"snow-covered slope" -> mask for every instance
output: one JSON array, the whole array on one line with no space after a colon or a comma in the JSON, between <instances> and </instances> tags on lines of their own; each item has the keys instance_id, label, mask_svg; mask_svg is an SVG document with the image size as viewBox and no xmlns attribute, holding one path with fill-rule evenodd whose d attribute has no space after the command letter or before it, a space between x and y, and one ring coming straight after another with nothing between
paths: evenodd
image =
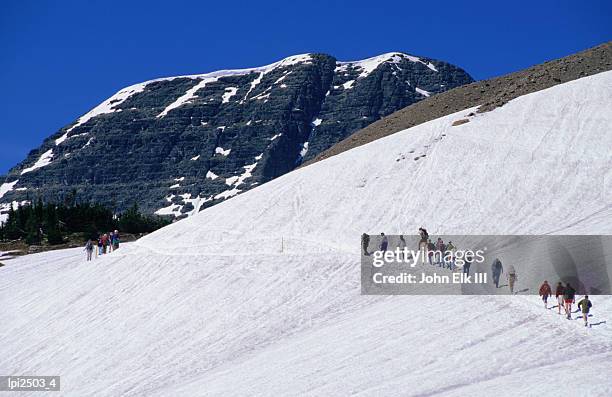
<instances>
[{"instance_id":1,"label":"snow-covered slope","mask_svg":"<svg viewBox=\"0 0 612 397\"><path fill-rule=\"evenodd\" d=\"M80 249L32 255L8 261L0 270L0 367L5 374L61 374L64 395L78 396L311 395L552 395L567 394L605 396L612 394L612 330L609 317L612 298L594 297L593 328L584 329L579 321L561 320L554 310L545 311L536 297L474 296L373 297L359 295L359 235L364 232L410 233L424 225L431 233L612 234L612 204L605 190L611 179L612 71L521 97L494 111L470 117L471 109L421 125L298 170L163 229L94 262L85 263ZM471 121L454 127L451 123L465 117Z\"/></svg>"}]
</instances>

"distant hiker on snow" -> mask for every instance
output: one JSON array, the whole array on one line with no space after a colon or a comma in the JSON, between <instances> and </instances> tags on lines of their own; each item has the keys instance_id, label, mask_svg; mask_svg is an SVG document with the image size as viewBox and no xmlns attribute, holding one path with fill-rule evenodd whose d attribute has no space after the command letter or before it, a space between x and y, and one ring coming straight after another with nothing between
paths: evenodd
<instances>
[{"instance_id":1,"label":"distant hiker on snow","mask_svg":"<svg viewBox=\"0 0 612 397\"><path fill-rule=\"evenodd\" d=\"M557 287L556 286L555 296L557 300L558 304L558 313L560 316L562 307L564 307L564 299L563 301L564 293L564 286L563 286L561 281L559 281Z\"/></svg>"},{"instance_id":2,"label":"distant hiker on snow","mask_svg":"<svg viewBox=\"0 0 612 397\"><path fill-rule=\"evenodd\" d=\"M427 249L428 253L427 254L430 265L434 265L433 258L435 250L436 249L435 246L431 240L432 239L428 239L427 242Z\"/></svg>"},{"instance_id":3,"label":"distant hiker on snow","mask_svg":"<svg viewBox=\"0 0 612 397\"><path fill-rule=\"evenodd\" d=\"M398 247L403 250L407 245L406 241L403 235L399 235L399 240Z\"/></svg>"},{"instance_id":4,"label":"distant hiker on snow","mask_svg":"<svg viewBox=\"0 0 612 397\"><path fill-rule=\"evenodd\" d=\"M387 236L383 233L381 233L382 241L381 239L379 250L383 252L386 252L388 247L388 240Z\"/></svg>"},{"instance_id":5,"label":"distant hiker on snow","mask_svg":"<svg viewBox=\"0 0 612 397\"><path fill-rule=\"evenodd\" d=\"M514 294L514 285L518 278L516 272L516 271L513 265L510 265L507 272L506 276L511 294Z\"/></svg>"},{"instance_id":6,"label":"distant hiker on snow","mask_svg":"<svg viewBox=\"0 0 612 397\"><path fill-rule=\"evenodd\" d=\"M429 235L427 231L423 228L422 227L418 229L420 238L419 245L419 250L421 249L425 249L427 246Z\"/></svg>"},{"instance_id":7,"label":"distant hiker on snow","mask_svg":"<svg viewBox=\"0 0 612 397\"><path fill-rule=\"evenodd\" d=\"M468 255L467 254L464 260L463 269L462 267L463 273L464 273L469 276L470 271L470 267L473 260L472 256Z\"/></svg>"},{"instance_id":8,"label":"distant hiker on snow","mask_svg":"<svg viewBox=\"0 0 612 397\"><path fill-rule=\"evenodd\" d=\"M543 284L540 287L539 291L539 295L542 299L544 303L545 309L547 309L547 303L548 297L552 295L551 287L550 286L547 281L546 279Z\"/></svg>"},{"instance_id":9,"label":"distant hiker on snow","mask_svg":"<svg viewBox=\"0 0 612 397\"><path fill-rule=\"evenodd\" d=\"M446 246L443 241L442 238L438 237L435 247L436 251L435 256L436 261L435 263L440 267L444 267L445 265L444 260L444 256L446 248Z\"/></svg>"},{"instance_id":10,"label":"distant hiker on snow","mask_svg":"<svg viewBox=\"0 0 612 397\"><path fill-rule=\"evenodd\" d=\"M113 248L113 250L117 250L119 248L120 240L118 230L115 230L113 234L112 244Z\"/></svg>"},{"instance_id":11,"label":"distant hiker on snow","mask_svg":"<svg viewBox=\"0 0 612 397\"><path fill-rule=\"evenodd\" d=\"M107 253L108 245L108 236L107 234L103 234L101 240L102 238L103 254L105 254Z\"/></svg>"},{"instance_id":12,"label":"distant hiker on snow","mask_svg":"<svg viewBox=\"0 0 612 397\"><path fill-rule=\"evenodd\" d=\"M94 245L91 239L90 239L86 242L85 249L85 250L87 254L87 261L91 261L92 260L92 256L94 249Z\"/></svg>"},{"instance_id":13,"label":"distant hiker on snow","mask_svg":"<svg viewBox=\"0 0 612 397\"><path fill-rule=\"evenodd\" d=\"M455 271L455 254L456 248L450 240L446 246L445 259L448 254L449 259L446 263L448 267L451 271Z\"/></svg>"},{"instance_id":14,"label":"distant hiker on snow","mask_svg":"<svg viewBox=\"0 0 612 397\"><path fill-rule=\"evenodd\" d=\"M496 258L491 266L492 274L493 281L497 289L498 287L499 289L499 281L500 277L503 272L503 268L502 263L498 258Z\"/></svg>"},{"instance_id":15,"label":"distant hiker on snow","mask_svg":"<svg viewBox=\"0 0 612 397\"><path fill-rule=\"evenodd\" d=\"M399 239L398 248L401 250L400 259L405 260L404 256L403 252L407 245L406 241L403 235L399 235ZM409 255L411 254L407 254L407 256Z\"/></svg>"},{"instance_id":16,"label":"distant hiker on snow","mask_svg":"<svg viewBox=\"0 0 612 397\"><path fill-rule=\"evenodd\" d=\"M592 304L588 297L588 295L585 295L583 299L577 303L578 308L581 310L583 316L585 327L589 326L588 325L588 317L589 311L592 306Z\"/></svg>"},{"instance_id":17,"label":"distant hiker on snow","mask_svg":"<svg viewBox=\"0 0 612 397\"><path fill-rule=\"evenodd\" d=\"M363 255L368 256L370 255L368 251L369 244L370 240L370 236L368 234L364 233L363 233L361 237L362 250L363 254Z\"/></svg>"},{"instance_id":18,"label":"distant hiker on snow","mask_svg":"<svg viewBox=\"0 0 612 397\"><path fill-rule=\"evenodd\" d=\"M568 282L564 290L564 296L565 310L567 315L567 319L571 319L571 306L573 302L574 304L575 298L575 289L571 286L569 282Z\"/></svg>"},{"instance_id":19,"label":"distant hiker on snow","mask_svg":"<svg viewBox=\"0 0 612 397\"><path fill-rule=\"evenodd\" d=\"M113 243L114 239L114 234L112 231L108 233L108 242L107 240L108 248L108 253L110 253L113 251L114 247Z\"/></svg>"}]
</instances>

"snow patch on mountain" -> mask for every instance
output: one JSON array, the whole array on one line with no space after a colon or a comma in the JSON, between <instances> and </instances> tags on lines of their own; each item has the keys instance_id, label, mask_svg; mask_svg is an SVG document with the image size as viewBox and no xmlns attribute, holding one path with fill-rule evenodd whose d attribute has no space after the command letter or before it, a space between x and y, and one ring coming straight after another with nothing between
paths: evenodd
<instances>
[{"instance_id":1,"label":"snow patch on mountain","mask_svg":"<svg viewBox=\"0 0 612 397\"><path fill-rule=\"evenodd\" d=\"M299 156L301 158L302 158L307 154L308 150L309 142L307 141L305 142L304 142L300 151Z\"/></svg>"},{"instance_id":2,"label":"snow patch on mountain","mask_svg":"<svg viewBox=\"0 0 612 397\"><path fill-rule=\"evenodd\" d=\"M289 75L294 71L289 71L285 73L273 83L275 85L283 81Z\"/></svg>"},{"instance_id":3,"label":"snow patch on mountain","mask_svg":"<svg viewBox=\"0 0 612 397\"><path fill-rule=\"evenodd\" d=\"M418 87L415 87L415 91L420 94L424 96L428 97L432 94L431 93Z\"/></svg>"},{"instance_id":4,"label":"snow patch on mountain","mask_svg":"<svg viewBox=\"0 0 612 397\"><path fill-rule=\"evenodd\" d=\"M122 89L112 96L79 118L75 124L66 130L64 134L55 140L55 144L58 145L65 141L68 137L68 134L75 128L84 124L90 120L100 115L120 111L120 109L115 109L115 107L119 105L134 94L141 92L145 89L146 85L152 81L149 82L139 83Z\"/></svg>"},{"instance_id":5,"label":"snow patch on mountain","mask_svg":"<svg viewBox=\"0 0 612 397\"><path fill-rule=\"evenodd\" d=\"M14 180L16 181L4 183L1 185L0 186L0 198L1 198L7 193L12 190L13 190L14 186L18 183L19 180Z\"/></svg>"},{"instance_id":6,"label":"snow patch on mountain","mask_svg":"<svg viewBox=\"0 0 612 397\"><path fill-rule=\"evenodd\" d=\"M243 165L244 172L238 176L234 176L227 178L225 182L227 185L237 187L244 183L244 181L252 176L252 171L257 167L258 161L262 155L256 157L256 161L254 163L244 166Z\"/></svg>"},{"instance_id":7,"label":"snow patch on mountain","mask_svg":"<svg viewBox=\"0 0 612 397\"><path fill-rule=\"evenodd\" d=\"M238 87L229 87L225 89L225 92L222 97L222 103L228 103L231 97L235 95L237 93L238 89Z\"/></svg>"},{"instance_id":8,"label":"snow patch on mountain","mask_svg":"<svg viewBox=\"0 0 612 397\"><path fill-rule=\"evenodd\" d=\"M229 149L224 149L221 147L216 147L215 150L215 154L219 154L223 156L227 156L230 154L231 150L231 148Z\"/></svg>"},{"instance_id":9,"label":"snow patch on mountain","mask_svg":"<svg viewBox=\"0 0 612 397\"><path fill-rule=\"evenodd\" d=\"M213 172L210 170L206 172L206 178L209 179L214 180L218 178L218 175L217 175Z\"/></svg>"},{"instance_id":10,"label":"snow patch on mountain","mask_svg":"<svg viewBox=\"0 0 612 397\"><path fill-rule=\"evenodd\" d=\"M170 111L183 105L190 102L194 98L196 97L196 92L204 88L208 84L212 82L217 81L219 77L208 77L203 79L197 84L188 90L184 94L169 105L160 113L155 117L160 118L165 117Z\"/></svg>"},{"instance_id":11,"label":"snow patch on mountain","mask_svg":"<svg viewBox=\"0 0 612 397\"><path fill-rule=\"evenodd\" d=\"M182 206L177 204L170 204L169 206L161 208L156 211L155 210L155 214L162 216L166 215L170 215L176 217L180 216L181 212Z\"/></svg>"},{"instance_id":12,"label":"snow patch on mountain","mask_svg":"<svg viewBox=\"0 0 612 397\"><path fill-rule=\"evenodd\" d=\"M346 82L341 85L345 88L343 89L351 89L353 85L355 82L355 80L350 80Z\"/></svg>"},{"instance_id":13,"label":"snow patch on mountain","mask_svg":"<svg viewBox=\"0 0 612 397\"><path fill-rule=\"evenodd\" d=\"M35 164L22 170L20 175L22 175L40 168L44 167L48 165L52 162L53 156L53 149L49 149L41 155L39 159L35 162Z\"/></svg>"},{"instance_id":14,"label":"snow patch on mountain","mask_svg":"<svg viewBox=\"0 0 612 397\"><path fill-rule=\"evenodd\" d=\"M27 200L22 200L24 201L13 201L9 203L0 203L0 224L2 224L6 222L8 218L8 213L10 209L16 210L21 206L23 206L31 203L31 202Z\"/></svg>"},{"instance_id":15,"label":"snow patch on mountain","mask_svg":"<svg viewBox=\"0 0 612 397\"><path fill-rule=\"evenodd\" d=\"M346 61L338 62L335 70L338 74L345 71L350 67L361 69L362 71L358 78L362 78L366 77L384 63L399 64L404 58L412 62L417 62L421 63L434 71L439 72L431 62L426 63L418 57L398 52L392 52L388 53L358 61Z\"/></svg>"}]
</instances>

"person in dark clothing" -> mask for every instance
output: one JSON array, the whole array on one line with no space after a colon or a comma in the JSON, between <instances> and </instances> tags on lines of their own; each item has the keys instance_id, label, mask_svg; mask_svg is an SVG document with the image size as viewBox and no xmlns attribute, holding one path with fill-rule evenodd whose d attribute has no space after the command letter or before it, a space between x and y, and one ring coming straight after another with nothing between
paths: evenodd
<instances>
[{"instance_id":1,"label":"person in dark clothing","mask_svg":"<svg viewBox=\"0 0 612 397\"><path fill-rule=\"evenodd\" d=\"M548 297L552 295L551 287L550 286L547 281L546 279L542 285L541 285L539 290L539 294L543 301L546 309L547 309L547 301Z\"/></svg>"},{"instance_id":2,"label":"person in dark clothing","mask_svg":"<svg viewBox=\"0 0 612 397\"><path fill-rule=\"evenodd\" d=\"M468 255L467 254L464 260L464 264L462 269L465 274L469 276L471 263L472 263L472 257Z\"/></svg>"},{"instance_id":3,"label":"person in dark clothing","mask_svg":"<svg viewBox=\"0 0 612 397\"><path fill-rule=\"evenodd\" d=\"M428 258L430 265L434 265L433 259L434 253L436 249L434 243L430 240L432 239L428 239L427 246L427 251Z\"/></svg>"},{"instance_id":4,"label":"person in dark clothing","mask_svg":"<svg viewBox=\"0 0 612 397\"><path fill-rule=\"evenodd\" d=\"M427 243L429 236L428 232L424 228L420 227L422 228L419 228L420 242L423 243Z\"/></svg>"},{"instance_id":5,"label":"person in dark clothing","mask_svg":"<svg viewBox=\"0 0 612 397\"><path fill-rule=\"evenodd\" d=\"M368 251L369 244L370 240L370 236L368 234L364 233L363 233L361 237L362 249L363 255L368 256L370 255Z\"/></svg>"},{"instance_id":6,"label":"person in dark clothing","mask_svg":"<svg viewBox=\"0 0 612 397\"><path fill-rule=\"evenodd\" d=\"M442 238L438 238L436 243L435 246L436 253L435 254L435 262L439 267L443 267L444 265L444 253L446 249L446 246L443 241Z\"/></svg>"},{"instance_id":7,"label":"person in dark clothing","mask_svg":"<svg viewBox=\"0 0 612 397\"><path fill-rule=\"evenodd\" d=\"M92 260L92 256L94 249L94 245L91 239L89 239L86 244L85 246L85 250L87 254L87 261L91 261Z\"/></svg>"},{"instance_id":8,"label":"person in dark clothing","mask_svg":"<svg viewBox=\"0 0 612 397\"><path fill-rule=\"evenodd\" d=\"M108 236L107 234L103 234L102 236L103 254L106 254L108 249Z\"/></svg>"},{"instance_id":9,"label":"person in dark clothing","mask_svg":"<svg viewBox=\"0 0 612 397\"><path fill-rule=\"evenodd\" d=\"M491 268L492 270L492 278L496 288L499 288L499 281L500 277L503 272L503 268L502 263L498 258L496 258L493 263Z\"/></svg>"},{"instance_id":10,"label":"person in dark clothing","mask_svg":"<svg viewBox=\"0 0 612 397\"><path fill-rule=\"evenodd\" d=\"M113 250L117 250L119 248L120 240L118 230L115 230L113 234L113 240L112 244L113 246Z\"/></svg>"},{"instance_id":11,"label":"person in dark clothing","mask_svg":"<svg viewBox=\"0 0 612 397\"><path fill-rule=\"evenodd\" d=\"M388 245L388 240L387 236L383 233L381 233L381 240L380 247L380 251L385 252L387 251Z\"/></svg>"},{"instance_id":12,"label":"person in dark clothing","mask_svg":"<svg viewBox=\"0 0 612 397\"><path fill-rule=\"evenodd\" d=\"M564 294L564 286L563 286L561 281L559 281L556 288L555 294L558 304L558 312L559 316L561 314L561 310L564 306L564 302L563 298Z\"/></svg>"},{"instance_id":13,"label":"person in dark clothing","mask_svg":"<svg viewBox=\"0 0 612 397\"><path fill-rule=\"evenodd\" d=\"M575 300L575 289L571 286L569 282L568 282L564 290L564 299L565 309L567 317L567 319L571 319L571 307Z\"/></svg>"},{"instance_id":14,"label":"person in dark clothing","mask_svg":"<svg viewBox=\"0 0 612 397\"><path fill-rule=\"evenodd\" d=\"M589 326L588 325L588 316L591 306L592 308L592 304L589 299L588 295L585 295L583 299L577 303L578 308L581 310L583 316L585 327Z\"/></svg>"}]
</instances>

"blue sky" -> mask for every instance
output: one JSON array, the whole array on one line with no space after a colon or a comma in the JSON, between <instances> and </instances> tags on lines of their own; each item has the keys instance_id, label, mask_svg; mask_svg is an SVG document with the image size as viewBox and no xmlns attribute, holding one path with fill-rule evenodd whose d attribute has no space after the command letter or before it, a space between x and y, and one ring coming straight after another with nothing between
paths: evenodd
<instances>
[{"instance_id":1,"label":"blue sky","mask_svg":"<svg viewBox=\"0 0 612 397\"><path fill-rule=\"evenodd\" d=\"M461 66L478 80L521 69L534 64L569 54L612 39L612 1L518 1L506 2L484 1L287 1L113 1L7 1L0 2L0 88L0 175L6 172L49 136L125 86L156 77L199 73L226 68L238 68L264 65L289 55L307 52L324 52L343 60L358 59L391 51L399 51L441 59Z\"/></svg>"}]
</instances>

